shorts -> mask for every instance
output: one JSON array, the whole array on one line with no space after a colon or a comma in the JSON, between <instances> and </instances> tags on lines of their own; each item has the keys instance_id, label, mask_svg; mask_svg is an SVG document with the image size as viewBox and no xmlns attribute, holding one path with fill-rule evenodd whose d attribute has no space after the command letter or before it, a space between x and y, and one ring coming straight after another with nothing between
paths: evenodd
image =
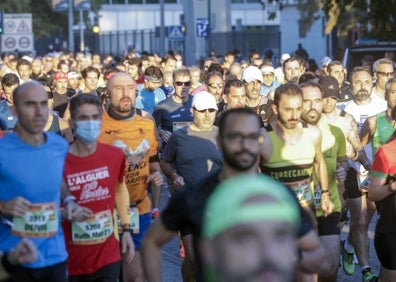
<instances>
[{"instance_id":1,"label":"shorts","mask_svg":"<svg viewBox=\"0 0 396 282\"><path fill-rule=\"evenodd\" d=\"M9 279L5 281L9 282L32 281L60 282L68 282L67 275L67 266L66 261L57 264L41 268L31 268L23 267Z\"/></svg>"},{"instance_id":2,"label":"shorts","mask_svg":"<svg viewBox=\"0 0 396 282\"><path fill-rule=\"evenodd\" d=\"M139 233L135 234L132 233L132 238L135 246L135 250L140 250L141 245L143 238L143 237L150 226L151 224L151 213L147 213L145 214L139 215Z\"/></svg>"},{"instance_id":3,"label":"shorts","mask_svg":"<svg viewBox=\"0 0 396 282\"><path fill-rule=\"evenodd\" d=\"M352 168L350 168L347 172L346 178L344 183L345 189L345 191L347 198L352 198L350 199L358 198L362 197L362 193L358 186L357 177L357 171Z\"/></svg>"},{"instance_id":4,"label":"shorts","mask_svg":"<svg viewBox=\"0 0 396 282\"><path fill-rule=\"evenodd\" d=\"M91 281L112 282L118 282L121 266L121 262L119 261L104 266L94 273L86 275L75 275L69 276L69 282L83 282Z\"/></svg>"},{"instance_id":5,"label":"shorts","mask_svg":"<svg viewBox=\"0 0 396 282\"><path fill-rule=\"evenodd\" d=\"M395 234L393 233L383 233L375 232L374 241L374 246L376 250L377 256L381 264L381 266L387 269L392 270L396 270L396 245Z\"/></svg>"},{"instance_id":6,"label":"shorts","mask_svg":"<svg viewBox=\"0 0 396 282\"><path fill-rule=\"evenodd\" d=\"M332 213L326 217L322 216L321 217L317 217L317 221L318 225L317 224L318 231L318 235L320 236L335 235L340 235L341 231L340 226L340 221L341 213L339 212L334 212Z\"/></svg>"}]
</instances>

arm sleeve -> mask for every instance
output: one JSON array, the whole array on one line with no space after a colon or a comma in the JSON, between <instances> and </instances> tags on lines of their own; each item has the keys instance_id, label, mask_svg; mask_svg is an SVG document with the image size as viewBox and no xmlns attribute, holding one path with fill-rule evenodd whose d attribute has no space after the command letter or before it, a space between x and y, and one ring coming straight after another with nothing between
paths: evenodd
<instances>
[{"instance_id":1,"label":"arm sleeve","mask_svg":"<svg viewBox=\"0 0 396 282\"><path fill-rule=\"evenodd\" d=\"M119 214L121 222L121 225L127 224L129 225L131 224L129 214L129 207L130 203L129 198L129 194L126 185L124 181L120 182L118 182L116 188L116 200L115 198L117 210Z\"/></svg>"}]
</instances>

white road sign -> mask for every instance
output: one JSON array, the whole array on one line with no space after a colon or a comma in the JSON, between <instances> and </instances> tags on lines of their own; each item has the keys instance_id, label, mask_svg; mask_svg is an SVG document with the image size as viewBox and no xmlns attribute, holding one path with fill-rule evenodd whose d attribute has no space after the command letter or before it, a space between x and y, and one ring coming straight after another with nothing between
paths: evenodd
<instances>
[{"instance_id":1,"label":"white road sign","mask_svg":"<svg viewBox=\"0 0 396 282\"><path fill-rule=\"evenodd\" d=\"M12 35L4 34L2 35L1 46L1 51L4 52L12 52L16 49L23 52L28 51L33 51L34 49L34 38L33 34L17 35Z\"/></svg>"},{"instance_id":2,"label":"white road sign","mask_svg":"<svg viewBox=\"0 0 396 282\"><path fill-rule=\"evenodd\" d=\"M16 50L16 49L21 52L34 51L34 38L32 22L32 15L27 13L21 13L19 14L4 14L4 32L1 37L1 52L12 52Z\"/></svg>"}]
</instances>

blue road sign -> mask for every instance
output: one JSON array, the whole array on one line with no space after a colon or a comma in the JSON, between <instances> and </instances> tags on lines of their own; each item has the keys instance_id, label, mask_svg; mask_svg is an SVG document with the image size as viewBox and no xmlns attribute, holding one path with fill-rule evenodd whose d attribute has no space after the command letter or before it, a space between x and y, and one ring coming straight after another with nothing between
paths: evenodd
<instances>
[{"instance_id":1,"label":"blue road sign","mask_svg":"<svg viewBox=\"0 0 396 282\"><path fill-rule=\"evenodd\" d=\"M183 40L184 36L182 30L182 26L178 25L179 26L169 26L168 29L168 39L174 41Z\"/></svg>"},{"instance_id":2,"label":"blue road sign","mask_svg":"<svg viewBox=\"0 0 396 282\"><path fill-rule=\"evenodd\" d=\"M209 33L209 22L208 18L197 18L196 21L196 36L199 37L207 37Z\"/></svg>"}]
</instances>

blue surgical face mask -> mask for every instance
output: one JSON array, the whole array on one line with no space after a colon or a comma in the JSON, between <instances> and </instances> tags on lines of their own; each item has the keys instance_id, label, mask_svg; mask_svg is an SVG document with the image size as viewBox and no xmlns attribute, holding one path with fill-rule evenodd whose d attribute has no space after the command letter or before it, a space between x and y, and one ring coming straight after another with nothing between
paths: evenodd
<instances>
[{"instance_id":1,"label":"blue surgical face mask","mask_svg":"<svg viewBox=\"0 0 396 282\"><path fill-rule=\"evenodd\" d=\"M98 137L100 133L101 124L101 120L91 120L87 121L76 121L76 128L77 126L75 133L84 143L91 143L95 141Z\"/></svg>"}]
</instances>

